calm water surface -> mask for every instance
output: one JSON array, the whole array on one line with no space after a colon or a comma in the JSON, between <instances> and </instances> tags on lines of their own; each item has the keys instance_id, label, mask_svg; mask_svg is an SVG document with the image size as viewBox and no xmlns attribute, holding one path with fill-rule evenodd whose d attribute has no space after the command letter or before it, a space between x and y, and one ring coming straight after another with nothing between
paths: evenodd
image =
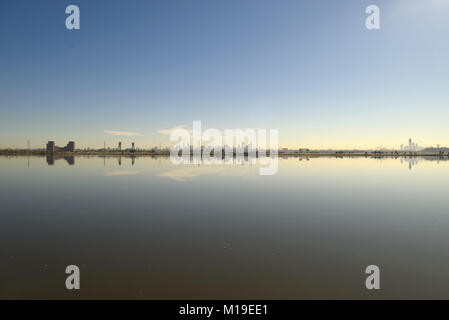
<instances>
[{"instance_id":1,"label":"calm water surface","mask_svg":"<svg viewBox=\"0 0 449 320\"><path fill-rule=\"evenodd\" d=\"M258 176L258 165L188 166L173 166L169 159L160 157L122 158L80 157L61 159L47 159L43 157L0 157L0 298L131 298L154 299L218 299L387 298L449 298L449 161L419 158L415 160L355 158L280 159L278 173L273 176ZM365 267L372 263L381 268L381 290L374 292L365 290ZM71 263L81 268L81 291L65 290L65 267Z\"/></svg>"}]
</instances>

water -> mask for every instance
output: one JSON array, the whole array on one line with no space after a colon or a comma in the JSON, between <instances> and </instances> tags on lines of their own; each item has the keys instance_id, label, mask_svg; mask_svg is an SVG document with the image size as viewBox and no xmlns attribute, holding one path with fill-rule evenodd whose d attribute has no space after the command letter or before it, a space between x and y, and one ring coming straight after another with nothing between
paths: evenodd
<instances>
[{"instance_id":1,"label":"water","mask_svg":"<svg viewBox=\"0 0 449 320\"><path fill-rule=\"evenodd\" d=\"M280 158L278 174L272 176L259 176L257 165L175 166L165 157L118 158L82 157L54 159L42 157L0 157L0 253L0 298L47 298L228 299L296 299L449 298L449 161L431 159L313 158ZM65 267L71 264L79 265L81 272L81 291L65 290ZM381 272L381 289L376 291L365 290L365 267L372 264L379 265Z\"/></svg>"}]
</instances>

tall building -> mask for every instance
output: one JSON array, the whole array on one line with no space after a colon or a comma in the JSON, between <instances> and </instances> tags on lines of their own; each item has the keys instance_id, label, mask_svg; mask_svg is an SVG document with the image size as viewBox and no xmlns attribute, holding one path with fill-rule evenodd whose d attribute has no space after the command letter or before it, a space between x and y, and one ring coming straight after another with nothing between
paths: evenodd
<instances>
[{"instance_id":1,"label":"tall building","mask_svg":"<svg viewBox=\"0 0 449 320\"><path fill-rule=\"evenodd\" d=\"M401 145L401 150L403 151L412 152L416 152L422 150L423 148L419 146L419 144L415 142L413 142L412 138L409 138L408 143L408 145Z\"/></svg>"},{"instance_id":2,"label":"tall building","mask_svg":"<svg viewBox=\"0 0 449 320\"><path fill-rule=\"evenodd\" d=\"M55 150L55 142L53 141L48 141L47 146L46 148L47 152L54 152Z\"/></svg>"},{"instance_id":3,"label":"tall building","mask_svg":"<svg viewBox=\"0 0 449 320\"><path fill-rule=\"evenodd\" d=\"M73 141L69 141L69 143L64 147L60 147L56 146L54 141L48 141L47 146L46 148L47 152L53 152L51 153L58 152L74 152L75 150L75 142Z\"/></svg>"},{"instance_id":4,"label":"tall building","mask_svg":"<svg viewBox=\"0 0 449 320\"><path fill-rule=\"evenodd\" d=\"M73 141L69 141L69 142L63 149L62 147L62 151L69 152L74 152L75 150L75 142Z\"/></svg>"}]
</instances>

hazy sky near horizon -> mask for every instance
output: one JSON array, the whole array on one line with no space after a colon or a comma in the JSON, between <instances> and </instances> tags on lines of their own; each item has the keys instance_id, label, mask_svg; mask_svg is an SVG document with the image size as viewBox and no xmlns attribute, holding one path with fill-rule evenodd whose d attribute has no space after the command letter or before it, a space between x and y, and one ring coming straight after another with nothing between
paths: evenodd
<instances>
[{"instance_id":1,"label":"hazy sky near horizon","mask_svg":"<svg viewBox=\"0 0 449 320\"><path fill-rule=\"evenodd\" d=\"M280 0L145 0L122 1L114 0L45 0L41 1L1 0L0 5L0 147L25 147L29 138L33 147L43 147L49 139L62 146L74 139L79 147L101 147L104 141L111 147L122 141L125 146L134 140L139 147L169 144L166 130L178 126L191 126L193 120L201 120L204 128L279 128L280 146L320 148L370 148L378 146L397 147L411 137L421 145L449 145L449 0ZM381 30L371 32L365 28L365 8L372 3L380 6ZM65 28L65 7L70 4L79 5L81 13L81 30L70 31Z\"/></svg>"}]
</instances>

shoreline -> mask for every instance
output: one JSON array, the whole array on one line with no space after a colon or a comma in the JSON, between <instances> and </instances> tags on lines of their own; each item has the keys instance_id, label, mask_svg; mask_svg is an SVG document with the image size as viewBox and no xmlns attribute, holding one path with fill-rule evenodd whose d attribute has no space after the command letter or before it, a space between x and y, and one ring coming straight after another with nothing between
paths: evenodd
<instances>
[{"instance_id":1,"label":"shoreline","mask_svg":"<svg viewBox=\"0 0 449 320\"><path fill-rule=\"evenodd\" d=\"M370 151L362 152L345 152L337 151L335 152L290 152L286 153L282 152L278 152L278 157L330 157L373 157L377 158L386 157L427 157L429 156L434 157L449 158L449 152L374 152ZM19 150L0 150L0 156L53 156L57 157L72 156L124 156L129 157L152 156L170 156L170 152L164 151L155 152L151 151L134 151L136 152L126 151L119 152L113 151L106 152L100 151L86 151L64 152L29 151ZM243 155L248 158L248 152ZM233 155L235 158L236 154L234 151ZM270 152L267 152L267 156L269 156Z\"/></svg>"}]
</instances>

